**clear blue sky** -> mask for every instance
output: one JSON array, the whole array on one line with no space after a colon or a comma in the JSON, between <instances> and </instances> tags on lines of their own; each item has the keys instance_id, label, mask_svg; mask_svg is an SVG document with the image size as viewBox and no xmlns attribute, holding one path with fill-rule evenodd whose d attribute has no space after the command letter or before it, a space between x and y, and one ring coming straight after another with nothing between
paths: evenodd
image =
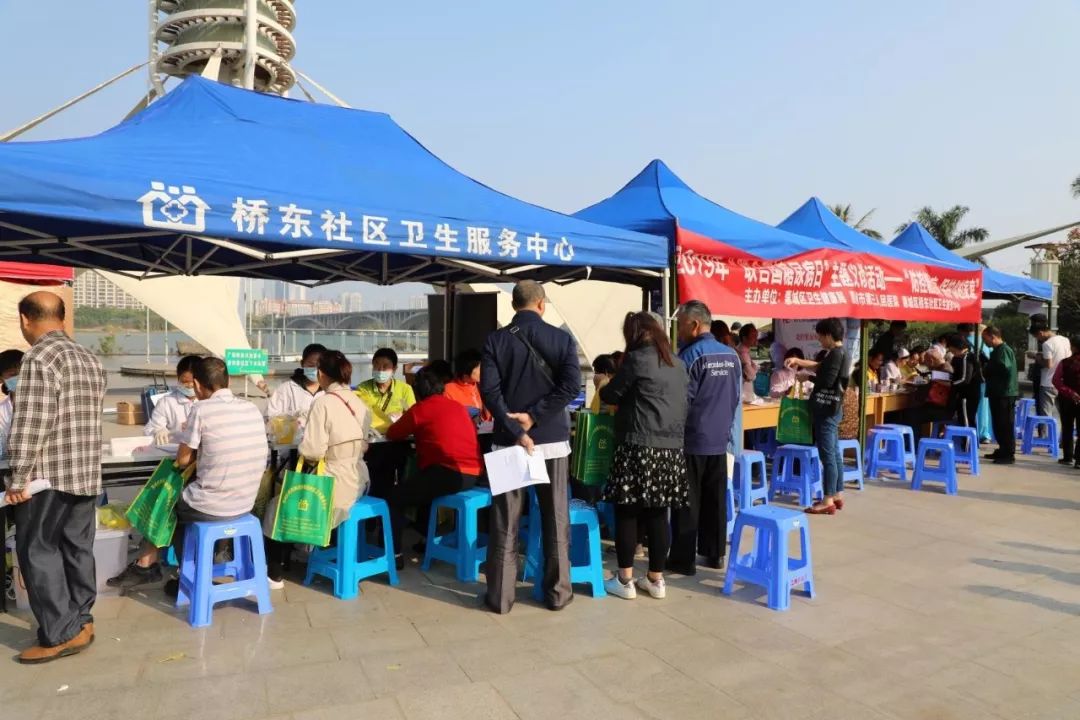
<instances>
[{"instance_id":1,"label":"clear blue sky","mask_svg":"<svg viewBox=\"0 0 1080 720\"><path fill-rule=\"evenodd\" d=\"M1080 95L1073 86L1080 4L1074 0L1006 1L914 0L898 3L835 1L769 4L687 0L666 3L637 0L547 0L541 3L330 0L298 0L297 66L355 106L385 111L450 164L491 186L558 210L574 211L611 194L655 156L662 158L699 192L737 211L775 224L811 195L876 211L873 225L888 236L920 206L970 205L969 220L1000 238L1080 218L1080 202L1069 196L1069 183L1080 171ZM11 128L146 57L146 2L0 1L0 55L6 63L0 103L0 128ZM147 85L142 72L37 129L31 139L89 134L107 127L128 111ZM1026 251L1014 250L990 256L991 265L1007 271L1027 270Z\"/></svg>"}]
</instances>

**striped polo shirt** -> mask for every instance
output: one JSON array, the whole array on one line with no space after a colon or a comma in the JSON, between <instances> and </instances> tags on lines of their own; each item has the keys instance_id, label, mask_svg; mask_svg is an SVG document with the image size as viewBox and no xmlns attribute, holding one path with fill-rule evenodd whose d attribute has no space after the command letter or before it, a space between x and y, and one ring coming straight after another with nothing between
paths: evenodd
<instances>
[{"instance_id":1,"label":"striped polo shirt","mask_svg":"<svg viewBox=\"0 0 1080 720\"><path fill-rule=\"evenodd\" d=\"M182 442L197 451L196 478L183 490L183 498L192 508L207 514L222 517L240 515L251 511L268 459L268 444L262 414L252 402L236 398L229 389L219 389L208 399L195 404L190 413Z\"/></svg>"}]
</instances>

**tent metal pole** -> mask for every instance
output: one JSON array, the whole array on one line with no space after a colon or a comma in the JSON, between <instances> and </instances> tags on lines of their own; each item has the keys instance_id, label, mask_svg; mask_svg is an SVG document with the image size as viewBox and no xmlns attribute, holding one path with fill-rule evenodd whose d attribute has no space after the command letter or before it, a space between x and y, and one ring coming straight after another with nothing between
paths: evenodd
<instances>
[{"instance_id":1,"label":"tent metal pole","mask_svg":"<svg viewBox=\"0 0 1080 720\"><path fill-rule=\"evenodd\" d=\"M866 319L860 321L860 335L859 339L860 369L859 406L859 437L860 447L865 449L867 433L866 413L868 397L868 374L867 369L869 349L868 347L869 329Z\"/></svg>"}]
</instances>

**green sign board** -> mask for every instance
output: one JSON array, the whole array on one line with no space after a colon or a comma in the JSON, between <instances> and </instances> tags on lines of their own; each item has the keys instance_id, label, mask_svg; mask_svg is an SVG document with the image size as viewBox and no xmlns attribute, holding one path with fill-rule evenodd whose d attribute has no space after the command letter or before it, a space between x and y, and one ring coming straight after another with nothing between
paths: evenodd
<instances>
[{"instance_id":1,"label":"green sign board","mask_svg":"<svg viewBox=\"0 0 1080 720\"><path fill-rule=\"evenodd\" d=\"M229 374L233 376L258 374L262 375L268 373L268 354L266 350L258 349L225 349L225 360Z\"/></svg>"}]
</instances>

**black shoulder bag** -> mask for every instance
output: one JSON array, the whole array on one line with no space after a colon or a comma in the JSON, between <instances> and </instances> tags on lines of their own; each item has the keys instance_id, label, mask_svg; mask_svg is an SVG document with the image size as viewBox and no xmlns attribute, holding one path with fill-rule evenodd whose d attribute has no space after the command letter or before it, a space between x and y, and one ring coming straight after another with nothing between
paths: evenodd
<instances>
[{"instance_id":1,"label":"black shoulder bag","mask_svg":"<svg viewBox=\"0 0 1080 720\"><path fill-rule=\"evenodd\" d=\"M554 388L556 385L554 375L549 364L522 333L520 326L512 326L508 329L510 334L521 342L527 349L532 359L536 364L544 376Z\"/></svg>"}]
</instances>

